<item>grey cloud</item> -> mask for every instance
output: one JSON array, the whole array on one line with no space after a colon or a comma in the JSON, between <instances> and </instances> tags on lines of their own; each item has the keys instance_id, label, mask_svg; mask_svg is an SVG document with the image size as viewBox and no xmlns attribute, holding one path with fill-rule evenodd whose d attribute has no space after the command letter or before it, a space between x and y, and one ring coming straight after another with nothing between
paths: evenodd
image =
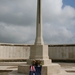
<instances>
[{"instance_id":1,"label":"grey cloud","mask_svg":"<svg viewBox=\"0 0 75 75\"><path fill-rule=\"evenodd\" d=\"M30 1L28 0L27 1L24 1L24 0L23 1L20 1L20 0L13 0L13 1L9 1L9 0L6 1L2 1L0 0L1 1L1 5L0 5L1 7L0 8L2 8L3 7L3 9L0 10L2 12L0 13L0 22L3 22L8 24L13 24L13 25L24 25L24 26L27 25L28 26L28 25L34 25L36 20L36 11L35 11L35 8L36 8L35 4L32 4L32 2L31 3L29 3ZM21 7L22 6L22 2L25 2L23 3L24 4L23 6L25 7ZM5 11L6 8L6 11ZM33 1L33 2L35 2ZM30 4L30 5L29 4ZM29 6L28 6L29 5Z\"/></svg>"},{"instance_id":2,"label":"grey cloud","mask_svg":"<svg viewBox=\"0 0 75 75\"><path fill-rule=\"evenodd\" d=\"M0 0L0 42L11 43L25 43L27 44L32 43L30 44L34 43L35 39L35 34L36 18L36 4L37 0ZM71 13L67 13L69 11L65 11L67 10L63 10L67 8L65 7L64 6L62 10L62 4L63 6L62 0L41 0L43 1L42 5L43 4L42 14L43 18L43 37L46 44L50 44L63 43L72 43L74 39L73 37L74 35L73 30L70 30L74 27L75 23L75 19L74 17L75 15L70 14L75 12L74 8L72 9L68 7L68 10L72 10L72 12Z\"/></svg>"},{"instance_id":3,"label":"grey cloud","mask_svg":"<svg viewBox=\"0 0 75 75\"><path fill-rule=\"evenodd\" d=\"M30 27L16 26L11 26L10 24L10 26L3 24L4 25L0 25L0 42L3 43L26 43L30 41L35 39L35 28L34 27Z\"/></svg>"}]
</instances>

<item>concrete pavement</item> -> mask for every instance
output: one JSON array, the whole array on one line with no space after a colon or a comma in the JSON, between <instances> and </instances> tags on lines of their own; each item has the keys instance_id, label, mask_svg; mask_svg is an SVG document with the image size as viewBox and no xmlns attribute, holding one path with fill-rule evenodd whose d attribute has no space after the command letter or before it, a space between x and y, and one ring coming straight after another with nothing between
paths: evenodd
<instances>
[{"instance_id":1,"label":"concrete pavement","mask_svg":"<svg viewBox=\"0 0 75 75\"><path fill-rule=\"evenodd\" d=\"M3 70L7 70L5 71L12 70L17 70L18 69L18 65L25 64L27 63L25 62L0 62L0 71ZM75 75L75 63L57 63L60 64L63 69L67 72L68 72L69 75ZM1 72L0 74L1 75ZM3 73L3 75L4 75L4 74Z\"/></svg>"}]
</instances>

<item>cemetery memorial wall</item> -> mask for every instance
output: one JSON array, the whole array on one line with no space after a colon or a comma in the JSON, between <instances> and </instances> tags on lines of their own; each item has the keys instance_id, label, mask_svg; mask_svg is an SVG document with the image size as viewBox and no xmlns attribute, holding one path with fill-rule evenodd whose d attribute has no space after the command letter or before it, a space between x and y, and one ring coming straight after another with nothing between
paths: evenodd
<instances>
[{"instance_id":1,"label":"cemetery memorial wall","mask_svg":"<svg viewBox=\"0 0 75 75\"><path fill-rule=\"evenodd\" d=\"M30 51L30 45L26 45L12 44L0 44L0 60L25 60L29 59ZM68 44L64 45L48 45L48 50L49 48L48 52L49 50L48 55L49 53L49 58L55 60L75 60L75 44Z\"/></svg>"}]
</instances>

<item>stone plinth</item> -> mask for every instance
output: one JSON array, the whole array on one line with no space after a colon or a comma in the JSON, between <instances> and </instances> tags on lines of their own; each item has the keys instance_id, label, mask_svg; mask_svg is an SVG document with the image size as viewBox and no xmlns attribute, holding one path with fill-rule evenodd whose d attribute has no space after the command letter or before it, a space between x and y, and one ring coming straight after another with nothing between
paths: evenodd
<instances>
[{"instance_id":1,"label":"stone plinth","mask_svg":"<svg viewBox=\"0 0 75 75\"><path fill-rule=\"evenodd\" d=\"M41 60L42 62L42 64L46 65L51 63L51 60L49 59L48 52L48 45L32 45L30 48L30 57L27 61L27 64L31 65L33 60Z\"/></svg>"},{"instance_id":2,"label":"stone plinth","mask_svg":"<svg viewBox=\"0 0 75 75\"><path fill-rule=\"evenodd\" d=\"M47 65L43 65L42 68L42 73L41 71L42 75L47 75L60 73L61 68L60 65L56 64L51 64ZM29 70L30 66L28 65L21 65L19 66L18 67L18 73L29 74Z\"/></svg>"},{"instance_id":3,"label":"stone plinth","mask_svg":"<svg viewBox=\"0 0 75 75\"><path fill-rule=\"evenodd\" d=\"M61 68L59 64L50 64L48 65L44 65L42 66L42 70L41 75L69 75L62 69ZM26 74L24 75L29 75L29 70L30 66L28 65L20 65L19 67L18 65L18 70L17 75ZM16 73L13 73L13 72L8 75L16 75Z\"/></svg>"}]
</instances>

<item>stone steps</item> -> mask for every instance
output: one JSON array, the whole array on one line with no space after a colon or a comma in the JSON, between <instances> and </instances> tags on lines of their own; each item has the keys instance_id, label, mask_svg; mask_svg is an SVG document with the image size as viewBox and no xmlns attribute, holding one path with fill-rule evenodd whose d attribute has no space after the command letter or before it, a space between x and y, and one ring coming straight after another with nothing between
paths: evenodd
<instances>
[{"instance_id":1,"label":"stone steps","mask_svg":"<svg viewBox=\"0 0 75 75\"><path fill-rule=\"evenodd\" d=\"M13 72L9 72L8 75L27 75L25 74L19 73L16 71L11 71Z\"/></svg>"}]
</instances>

